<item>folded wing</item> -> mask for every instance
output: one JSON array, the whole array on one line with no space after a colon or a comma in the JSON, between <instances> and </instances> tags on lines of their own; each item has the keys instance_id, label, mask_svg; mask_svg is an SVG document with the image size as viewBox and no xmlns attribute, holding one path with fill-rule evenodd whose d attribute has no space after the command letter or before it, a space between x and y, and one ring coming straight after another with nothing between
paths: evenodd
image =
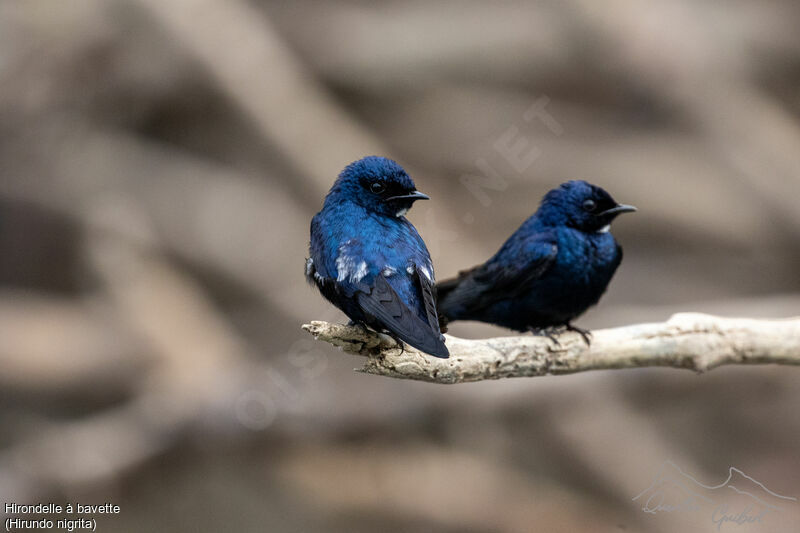
<instances>
[{"instance_id":1,"label":"folded wing","mask_svg":"<svg viewBox=\"0 0 800 533\"><path fill-rule=\"evenodd\" d=\"M545 274L555 261L558 251L557 245L551 240L534 235L521 246L518 257L504 257L498 260L496 257L484 264L467 271L461 271L456 278L444 281L436 285L440 311L446 320L456 315L468 315L485 308L499 301L513 298L522 293Z\"/></svg>"},{"instance_id":2,"label":"folded wing","mask_svg":"<svg viewBox=\"0 0 800 533\"><path fill-rule=\"evenodd\" d=\"M420 350L431 355L442 358L449 358L449 352L444 342L444 338L439 331L432 284L420 271L416 266L413 278L420 287L427 320L422 320L414 310L408 307L382 274L376 277L372 287L360 290L356 295L357 302L366 313L374 317L399 339Z\"/></svg>"}]
</instances>

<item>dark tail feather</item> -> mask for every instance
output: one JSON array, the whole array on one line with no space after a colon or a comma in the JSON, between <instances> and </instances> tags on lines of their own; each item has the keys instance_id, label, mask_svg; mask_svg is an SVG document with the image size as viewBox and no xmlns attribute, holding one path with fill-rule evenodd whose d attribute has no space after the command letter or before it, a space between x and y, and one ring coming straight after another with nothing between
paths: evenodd
<instances>
[{"instance_id":1,"label":"dark tail feather","mask_svg":"<svg viewBox=\"0 0 800 533\"><path fill-rule=\"evenodd\" d=\"M440 330L444 333L447 332L447 326L450 320L450 317L447 311L447 304L446 302L449 295L459 284L461 280L461 277L450 279L437 283L435 287L435 295L437 303L438 318Z\"/></svg>"},{"instance_id":2,"label":"dark tail feather","mask_svg":"<svg viewBox=\"0 0 800 533\"><path fill-rule=\"evenodd\" d=\"M439 282L435 285L437 303L443 302L453 290L457 287L462 278L458 277L457 278L453 278Z\"/></svg>"},{"instance_id":3,"label":"dark tail feather","mask_svg":"<svg viewBox=\"0 0 800 533\"><path fill-rule=\"evenodd\" d=\"M471 279L484 266L480 265L467 270L460 271L456 277L439 282L435 286L440 329L445 333L448 323L460 319L464 319L462 307L463 307L465 295L463 290L459 291L455 296L453 293L463 283L469 283Z\"/></svg>"}]
</instances>

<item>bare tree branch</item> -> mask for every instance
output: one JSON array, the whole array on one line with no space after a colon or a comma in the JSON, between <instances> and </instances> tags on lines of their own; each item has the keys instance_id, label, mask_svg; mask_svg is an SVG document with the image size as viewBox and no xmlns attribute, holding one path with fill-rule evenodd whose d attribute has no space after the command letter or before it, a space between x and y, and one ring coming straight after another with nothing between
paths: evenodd
<instances>
[{"instance_id":1,"label":"bare tree branch","mask_svg":"<svg viewBox=\"0 0 800 533\"><path fill-rule=\"evenodd\" d=\"M577 333L559 335L558 344L544 337L505 337L476 340L462 339L448 336L447 343L452 356L448 359L436 359L407 346L402 350L389 338L361 328L315 321L302 327L316 338L340 347L345 351L368 357L360 372L446 384L505 378L568 374L590 370L648 367L664 367L683 368L703 372L719 366L733 364L775 364L800 365L800 319L768 320L723 318L697 313L681 313L673 316L665 323L643 324L595 331L591 346L587 346Z\"/></svg>"}]
</instances>

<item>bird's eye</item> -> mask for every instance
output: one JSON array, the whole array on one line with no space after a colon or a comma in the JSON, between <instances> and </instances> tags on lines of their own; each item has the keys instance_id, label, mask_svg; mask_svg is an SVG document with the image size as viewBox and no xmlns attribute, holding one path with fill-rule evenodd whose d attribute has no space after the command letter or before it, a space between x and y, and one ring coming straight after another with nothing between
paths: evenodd
<instances>
[{"instance_id":1,"label":"bird's eye","mask_svg":"<svg viewBox=\"0 0 800 533\"><path fill-rule=\"evenodd\" d=\"M374 193L379 194L385 191L385 186L383 183L377 182L372 182L370 186L370 190Z\"/></svg>"},{"instance_id":2,"label":"bird's eye","mask_svg":"<svg viewBox=\"0 0 800 533\"><path fill-rule=\"evenodd\" d=\"M596 207L596 203L593 199L588 199L583 202L582 206L585 211L590 212L594 211Z\"/></svg>"}]
</instances>

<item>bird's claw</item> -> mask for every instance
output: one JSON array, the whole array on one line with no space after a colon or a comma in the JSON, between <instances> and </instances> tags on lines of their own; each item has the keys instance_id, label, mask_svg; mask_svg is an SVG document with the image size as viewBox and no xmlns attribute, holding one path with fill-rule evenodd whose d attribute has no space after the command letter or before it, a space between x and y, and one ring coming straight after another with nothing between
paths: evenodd
<instances>
[{"instance_id":1,"label":"bird's claw","mask_svg":"<svg viewBox=\"0 0 800 533\"><path fill-rule=\"evenodd\" d=\"M398 355L402 355L405 351L405 344L398 336L391 332L387 330L385 330L382 332L386 335L387 335L393 339L397 345L397 346L400 350L400 354Z\"/></svg>"},{"instance_id":2,"label":"bird's claw","mask_svg":"<svg viewBox=\"0 0 800 533\"><path fill-rule=\"evenodd\" d=\"M563 325L540 328L530 328L531 333L537 336L542 336L546 337L554 343L557 347L561 347L561 344L556 336L567 331L572 331L580 334L589 347L591 344L592 335L591 331L578 327L568 323Z\"/></svg>"},{"instance_id":3,"label":"bird's claw","mask_svg":"<svg viewBox=\"0 0 800 533\"><path fill-rule=\"evenodd\" d=\"M556 336L562 331L562 327L547 327L543 328L531 328L530 331L533 335L538 336L542 336L547 338L554 343L556 347L561 347L561 344Z\"/></svg>"},{"instance_id":4,"label":"bird's claw","mask_svg":"<svg viewBox=\"0 0 800 533\"><path fill-rule=\"evenodd\" d=\"M360 329L362 333L367 334L369 334L371 330L365 324L351 320L347 323L347 327L351 327L355 328Z\"/></svg>"},{"instance_id":5,"label":"bird's claw","mask_svg":"<svg viewBox=\"0 0 800 533\"><path fill-rule=\"evenodd\" d=\"M567 331L573 331L579 333L585 341L587 346L591 345L592 334L590 330L584 329L573 325L569 323L565 326Z\"/></svg>"}]
</instances>

